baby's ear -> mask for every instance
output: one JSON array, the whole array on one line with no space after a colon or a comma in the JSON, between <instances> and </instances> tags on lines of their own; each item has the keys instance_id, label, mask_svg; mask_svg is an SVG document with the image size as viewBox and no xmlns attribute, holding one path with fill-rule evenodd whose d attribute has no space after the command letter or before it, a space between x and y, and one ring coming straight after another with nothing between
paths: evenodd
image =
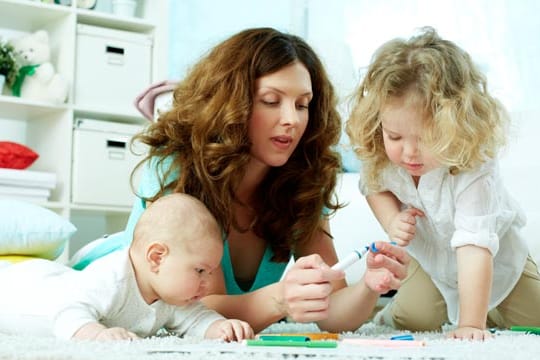
<instances>
[{"instance_id":1,"label":"baby's ear","mask_svg":"<svg viewBox=\"0 0 540 360\"><path fill-rule=\"evenodd\" d=\"M161 263L166 255L167 255L169 251L168 246L162 243L156 243L151 243L147 248L146 255L146 259L150 266L152 272L157 272Z\"/></svg>"}]
</instances>

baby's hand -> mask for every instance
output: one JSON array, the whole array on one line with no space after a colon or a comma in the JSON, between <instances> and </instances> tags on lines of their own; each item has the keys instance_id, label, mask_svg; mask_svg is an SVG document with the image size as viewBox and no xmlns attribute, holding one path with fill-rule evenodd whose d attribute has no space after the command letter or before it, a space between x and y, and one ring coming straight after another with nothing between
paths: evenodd
<instances>
[{"instance_id":1,"label":"baby's hand","mask_svg":"<svg viewBox=\"0 0 540 360\"><path fill-rule=\"evenodd\" d=\"M227 319L225 320L219 320L214 322L208 329L205 334L205 338L212 339L220 339L228 342L233 341L240 341L244 339L253 338L254 334L253 330L250 325L246 322L240 320L234 319Z\"/></svg>"},{"instance_id":2,"label":"baby's hand","mask_svg":"<svg viewBox=\"0 0 540 360\"><path fill-rule=\"evenodd\" d=\"M107 328L99 332L94 340L102 341L115 340L133 340L139 338L135 333L131 332L124 328L118 327L114 327L112 328Z\"/></svg>"},{"instance_id":3,"label":"baby's hand","mask_svg":"<svg viewBox=\"0 0 540 360\"><path fill-rule=\"evenodd\" d=\"M494 336L488 331L483 329L472 327L460 327L455 330L451 331L447 335L447 337L450 338L466 340L483 340L488 339Z\"/></svg>"},{"instance_id":4,"label":"baby's hand","mask_svg":"<svg viewBox=\"0 0 540 360\"><path fill-rule=\"evenodd\" d=\"M395 241L397 245L404 246L408 245L410 241L414 238L416 231L416 216L424 216L424 213L420 210L412 207L398 213L389 224L387 231L390 240Z\"/></svg>"},{"instance_id":5,"label":"baby's hand","mask_svg":"<svg viewBox=\"0 0 540 360\"><path fill-rule=\"evenodd\" d=\"M115 340L130 340L137 339L139 338L135 333L131 332L124 328L118 327L108 328L101 324L96 322L91 322L84 325L76 331L72 338L80 340L96 340L100 341Z\"/></svg>"}]
</instances>

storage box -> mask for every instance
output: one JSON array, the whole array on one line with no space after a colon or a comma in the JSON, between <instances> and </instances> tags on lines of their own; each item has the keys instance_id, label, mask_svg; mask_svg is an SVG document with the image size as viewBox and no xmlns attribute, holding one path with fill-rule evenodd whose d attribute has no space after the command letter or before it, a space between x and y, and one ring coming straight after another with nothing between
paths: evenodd
<instances>
[{"instance_id":1,"label":"storage box","mask_svg":"<svg viewBox=\"0 0 540 360\"><path fill-rule=\"evenodd\" d=\"M136 149L137 156L131 151L130 142L133 135L141 130L143 126L102 121L90 119L77 119L73 131L72 203L108 206L131 206L135 197L130 182L130 176L137 163L143 159L142 154L144 150L141 145ZM135 190L137 187L137 178L135 178Z\"/></svg>"},{"instance_id":2,"label":"storage box","mask_svg":"<svg viewBox=\"0 0 540 360\"><path fill-rule=\"evenodd\" d=\"M133 105L134 98L147 87L151 82L152 62L151 64L152 37L149 35L79 24L77 30L76 68L74 92L75 104L80 107L98 111L131 115L140 115Z\"/></svg>"}]
</instances>

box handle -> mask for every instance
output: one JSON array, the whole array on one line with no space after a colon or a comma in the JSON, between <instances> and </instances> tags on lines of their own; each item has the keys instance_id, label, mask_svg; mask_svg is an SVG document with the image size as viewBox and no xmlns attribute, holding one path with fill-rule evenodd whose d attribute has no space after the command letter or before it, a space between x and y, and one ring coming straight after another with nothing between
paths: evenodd
<instances>
[{"instance_id":1,"label":"box handle","mask_svg":"<svg viewBox=\"0 0 540 360\"><path fill-rule=\"evenodd\" d=\"M124 141L111 140L107 140L108 156L110 160L124 160L125 156L126 142Z\"/></svg>"},{"instance_id":2,"label":"box handle","mask_svg":"<svg viewBox=\"0 0 540 360\"><path fill-rule=\"evenodd\" d=\"M111 46L106 46L107 61L109 64L116 65L123 65L124 63L124 52L125 52L124 48L117 47Z\"/></svg>"},{"instance_id":3,"label":"box handle","mask_svg":"<svg viewBox=\"0 0 540 360\"><path fill-rule=\"evenodd\" d=\"M126 142L124 141L111 140L107 140L107 147L110 148L120 148L125 149L126 147Z\"/></svg>"}]
</instances>

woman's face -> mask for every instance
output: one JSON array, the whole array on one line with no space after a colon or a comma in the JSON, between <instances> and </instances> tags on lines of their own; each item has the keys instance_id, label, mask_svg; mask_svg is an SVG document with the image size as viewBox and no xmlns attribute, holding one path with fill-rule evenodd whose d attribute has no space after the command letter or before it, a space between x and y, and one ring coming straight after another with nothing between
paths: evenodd
<instances>
[{"instance_id":1,"label":"woman's face","mask_svg":"<svg viewBox=\"0 0 540 360\"><path fill-rule=\"evenodd\" d=\"M288 160L297 146L307 127L309 115L308 105L313 96L310 74L304 65L298 61L278 71L267 75L256 80L256 85L252 115L249 124L249 138L251 142L251 153L253 160L267 167L276 167L284 165Z\"/></svg>"}]
</instances>

